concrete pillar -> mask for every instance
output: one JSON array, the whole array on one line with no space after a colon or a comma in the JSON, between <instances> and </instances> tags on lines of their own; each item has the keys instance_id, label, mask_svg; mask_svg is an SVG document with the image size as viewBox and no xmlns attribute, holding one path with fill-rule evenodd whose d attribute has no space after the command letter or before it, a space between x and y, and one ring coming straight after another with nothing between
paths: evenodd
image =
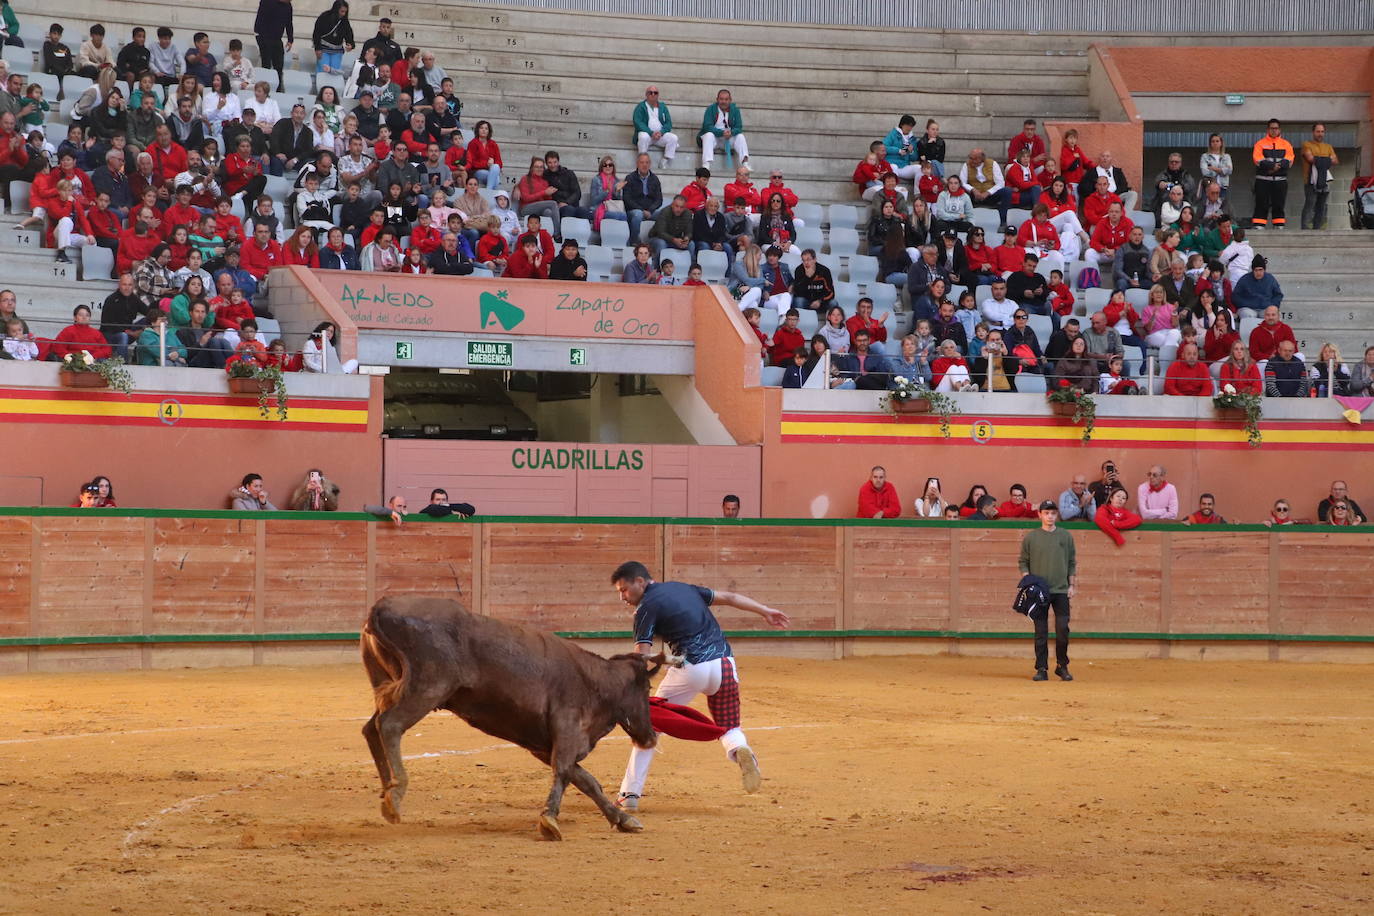
<instances>
[{"instance_id":1,"label":"concrete pillar","mask_svg":"<svg viewBox=\"0 0 1374 916\"><path fill-rule=\"evenodd\" d=\"M618 374L598 374L591 393L590 428L590 441L602 443L615 443L621 441L621 406L618 386L619 378Z\"/></svg>"}]
</instances>

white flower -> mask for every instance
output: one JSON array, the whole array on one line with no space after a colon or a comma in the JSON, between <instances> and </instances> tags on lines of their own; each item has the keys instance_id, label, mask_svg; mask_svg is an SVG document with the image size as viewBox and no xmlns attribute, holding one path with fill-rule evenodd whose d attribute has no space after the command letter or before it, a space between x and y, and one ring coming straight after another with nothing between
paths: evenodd
<instances>
[{"instance_id":1,"label":"white flower","mask_svg":"<svg viewBox=\"0 0 1374 916\"><path fill-rule=\"evenodd\" d=\"M1227 383L1223 388L1223 393L1227 395L1234 395L1237 393L1234 385Z\"/></svg>"},{"instance_id":2,"label":"white flower","mask_svg":"<svg viewBox=\"0 0 1374 916\"><path fill-rule=\"evenodd\" d=\"M908 384L908 379L902 376L895 376L895 382L900 385L904 385Z\"/></svg>"},{"instance_id":3,"label":"white flower","mask_svg":"<svg viewBox=\"0 0 1374 916\"><path fill-rule=\"evenodd\" d=\"M69 353L64 356L63 361L65 363L71 363L73 358L72 354Z\"/></svg>"},{"instance_id":4,"label":"white flower","mask_svg":"<svg viewBox=\"0 0 1374 916\"><path fill-rule=\"evenodd\" d=\"M92 362L93 358L89 351L83 350L82 355L85 362Z\"/></svg>"}]
</instances>

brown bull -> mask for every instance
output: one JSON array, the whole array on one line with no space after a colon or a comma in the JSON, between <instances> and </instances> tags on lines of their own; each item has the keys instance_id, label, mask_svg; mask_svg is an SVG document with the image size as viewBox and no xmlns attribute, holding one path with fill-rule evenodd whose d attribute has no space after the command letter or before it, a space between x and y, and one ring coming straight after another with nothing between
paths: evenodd
<instances>
[{"instance_id":1,"label":"brown bull","mask_svg":"<svg viewBox=\"0 0 1374 916\"><path fill-rule=\"evenodd\" d=\"M546 839L562 839L557 819L563 795L569 781L593 800L611 824L625 833L643 829L638 820L609 801L597 780L578 763L618 724L641 748L655 745L648 698L649 679L659 668L637 653L604 659L557 637L469 613L459 601L429 597L385 597L374 606L361 631L362 658L374 691L376 711L363 728L383 785L381 811L388 822L397 823L408 781L400 751L401 736L433 709L449 709L477 729L523 747L553 769L552 787L538 824Z\"/></svg>"}]
</instances>

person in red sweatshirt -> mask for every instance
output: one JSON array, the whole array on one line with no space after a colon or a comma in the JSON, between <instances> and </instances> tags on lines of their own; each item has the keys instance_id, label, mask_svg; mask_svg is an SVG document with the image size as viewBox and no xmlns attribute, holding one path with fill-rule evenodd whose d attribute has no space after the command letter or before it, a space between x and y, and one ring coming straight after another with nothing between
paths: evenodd
<instances>
[{"instance_id":1,"label":"person in red sweatshirt","mask_svg":"<svg viewBox=\"0 0 1374 916\"><path fill-rule=\"evenodd\" d=\"M1252 330L1249 340L1250 358L1257 362L1268 360L1277 352L1279 342L1286 340L1293 343L1296 350L1297 342L1290 326L1280 320L1279 308L1275 306L1267 306L1263 313L1263 321Z\"/></svg>"},{"instance_id":2,"label":"person in red sweatshirt","mask_svg":"<svg viewBox=\"0 0 1374 916\"><path fill-rule=\"evenodd\" d=\"M418 249L427 257L439 248L442 243L442 234L440 230L432 225L432 216L428 208L418 210L418 223L410 229L410 247Z\"/></svg>"},{"instance_id":3,"label":"person in red sweatshirt","mask_svg":"<svg viewBox=\"0 0 1374 916\"><path fill-rule=\"evenodd\" d=\"M34 157L41 163L31 181L29 206L36 213L40 209L45 209L57 196L56 184L58 179L58 172L53 169L45 157ZM31 215L21 220L14 228L21 229L29 229L42 226L43 220L40 215Z\"/></svg>"},{"instance_id":4,"label":"person in red sweatshirt","mask_svg":"<svg viewBox=\"0 0 1374 916\"><path fill-rule=\"evenodd\" d=\"M189 232L197 227L202 216L201 211L192 204L193 188L188 185L183 185L175 190L175 202L165 210L163 217L164 224L174 228L178 226L186 226Z\"/></svg>"},{"instance_id":5,"label":"person in red sweatshirt","mask_svg":"<svg viewBox=\"0 0 1374 916\"><path fill-rule=\"evenodd\" d=\"M74 323L60 331L49 350L51 357L60 360L69 354L76 354L87 350L97 361L108 358L112 351L103 334L98 330L90 325L91 311L87 305L78 305L73 312Z\"/></svg>"},{"instance_id":6,"label":"person in red sweatshirt","mask_svg":"<svg viewBox=\"0 0 1374 916\"><path fill-rule=\"evenodd\" d=\"M1026 488L1017 482L1011 486L1009 492L1010 499L998 506L998 518L1007 519L1038 519L1038 510L1026 497Z\"/></svg>"},{"instance_id":7,"label":"person in red sweatshirt","mask_svg":"<svg viewBox=\"0 0 1374 916\"><path fill-rule=\"evenodd\" d=\"M901 516L901 503L894 486L886 482L886 471L882 466L874 466L871 470L870 478L859 489L856 518L896 518Z\"/></svg>"},{"instance_id":8,"label":"person in red sweatshirt","mask_svg":"<svg viewBox=\"0 0 1374 916\"><path fill-rule=\"evenodd\" d=\"M216 203L214 215L216 228L227 245L237 246L243 244L246 239L241 219L232 213L232 198L223 195Z\"/></svg>"},{"instance_id":9,"label":"person in red sweatshirt","mask_svg":"<svg viewBox=\"0 0 1374 916\"><path fill-rule=\"evenodd\" d=\"M1118 547L1124 546L1125 540L1121 532L1138 527L1142 521L1141 516L1125 508L1129 495L1125 489L1119 487L1112 491L1106 504L1098 508L1094 520L1100 530L1115 542Z\"/></svg>"},{"instance_id":10,"label":"person in red sweatshirt","mask_svg":"<svg viewBox=\"0 0 1374 916\"><path fill-rule=\"evenodd\" d=\"M214 326L219 329L233 330L237 331L241 330L243 323L255 317L251 304L247 300L242 289L235 287L230 292L227 300L218 304L214 310Z\"/></svg>"},{"instance_id":11,"label":"person in red sweatshirt","mask_svg":"<svg viewBox=\"0 0 1374 916\"><path fill-rule=\"evenodd\" d=\"M1199 509L1183 520L1183 525L1227 524L1226 520L1215 511L1215 496L1210 493L1204 493L1199 497Z\"/></svg>"},{"instance_id":12,"label":"person in red sweatshirt","mask_svg":"<svg viewBox=\"0 0 1374 916\"><path fill-rule=\"evenodd\" d=\"M723 192L724 206L732 207L737 198L744 198L748 208L755 212L759 210L761 203L757 186L749 179L750 169L746 166L739 166L736 170L734 181L726 185Z\"/></svg>"},{"instance_id":13,"label":"person in red sweatshirt","mask_svg":"<svg viewBox=\"0 0 1374 916\"><path fill-rule=\"evenodd\" d=\"M478 240L475 259L483 266L499 275L505 270L510 252L509 246L501 231L500 219L494 215L488 219L487 230Z\"/></svg>"},{"instance_id":14,"label":"person in red sweatshirt","mask_svg":"<svg viewBox=\"0 0 1374 916\"><path fill-rule=\"evenodd\" d=\"M1124 214L1124 204L1118 195L1107 190L1107 178L1099 177L1097 183L1097 191L1085 199L1082 204L1083 214L1083 223L1090 232L1104 219L1108 217L1113 205L1121 206Z\"/></svg>"},{"instance_id":15,"label":"person in red sweatshirt","mask_svg":"<svg viewBox=\"0 0 1374 916\"><path fill-rule=\"evenodd\" d=\"M1025 261L1026 251L1017 243L1018 229L1008 226L1004 234L1003 244L992 249L990 253L995 271L1000 275L1005 277L1022 269Z\"/></svg>"},{"instance_id":16,"label":"person in red sweatshirt","mask_svg":"<svg viewBox=\"0 0 1374 916\"><path fill-rule=\"evenodd\" d=\"M0 181L7 190L10 181L31 181L37 173L40 163L47 163L47 156L30 158L23 134L16 129L16 121L13 111L0 112Z\"/></svg>"},{"instance_id":17,"label":"person in red sweatshirt","mask_svg":"<svg viewBox=\"0 0 1374 916\"><path fill-rule=\"evenodd\" d=\"M280 243L271 237L271 228L265 224L256 224L253 241L242 247L240 266L251 274L260 283L273 267L281 266L283 262L283 253Z\"/></svg>"},{"instance_id":18,"label":"person in red sweatshirt","mask_svg":"<svg viewBox=\"0 0 1374 916\"><path fill-rule=\"evenodd\" d=\"M871 144L869 153L856 166L851 180L858 186L860 196L866 200L870 199L882 185L883 176L893 171L891 164L885 159L885 144L879 139ZM726 200L733 200L727 194Z\"/></svg>"},{"instance_id":19,"label":"person in red sweatshirt","mask_svg":"<svg viewBox=\"0 0 1374 916\"><path fill-rule=\"evenodd\" d=\"M714 196L708 186L711 175L710 170L704 167L699 167L696 171L694 180L682 189L681 194L685 199L689 210L694 212L704 209L706 200Z\"/></svg>"},{"instance_id":20,"label":"person in red sweatshirt","mask_svg":"<svg viewBox=\"0 0 1374 916\"><path fill-rule=\"evenodd\" d=\"M301 225L295 230L282 247L282 265L287 266L298 265L313 268L319 268L319 250L314 238L314 232L310 226Z\"/></svg>"},{"instance_id":21,"label":"person in red sweatshirt","mask_svg":"<svg viewBox=\"0 0 1374 916\"><path fill-rule=\"evenodd\" d=\"M148 229L146 223L136 219L133 225L120 233L116 258L116 274L130 272L134 263L146 259L161 242L160 236Z\"/></svg>"},{"instance_id":22,"label":"person in red sweatshirt","mask_svg":"<svg viewBox=\"0 0 1374 916\"><path fill-rule=\"evenodd\" d=\"M1210 396L1213 392L1213 385L1209 367L1198 359L1198 349L1195 343L1185 343L1178 352L1179 358L1170 364L1165 376L1164 394L1176 396Z\"/></svg>"},{"instance_id":23,"label":"person in red sweatshirt","mask_svg":"<svg viewBox=\"0 0 1374 916\"><path fill-rule=\"evenodd\" d=\"M921 173L916 185L920 197L925 200L927 204L934 204L938 199L939 195L945 188L944 180L935 173L933 162L927 161L921 162Z\"/></svg>"},{"instance_id":24,"label":"person in red sweatshirt","mask_svg":"<svg viewBox=\"0 0 1374 916\"><path fill-rule=\"evenodd\" d=\"M1066 282L1062 271L1057 269L1050 272L1050 281L1048 285L1049 297L1054 311L1061 316L1067 316L1071 314L1076 300L1071 288Z\"/></svg>"},{"instance_id":25,"label":"person in red sweatshirt","mask_svg":"<svg viewBox=\"0 0 1374 916\"><path fill-rule=\"evenodd\" d=\"M110 208L110 197L107 192L101 191L96 194L94 201L86 212L86 220L96 244L117 253L119 236L123 230L118 214Z\"/></svg>"},{"instance_id":26,"label":"person in red sweatshirt","mask_svg":"<svg viewBox=\"0 0 1374 916\"><path fill-rule=\"evenodd\" d=\"M783 324L774 330L773 343L769 355L772 366L789 366L796 348L806 346L806 337L799 329L799 311L791 307L785 314Z\"/></svg>"},{"instance_id":27,"label":"person in red sweatshirt","mask_svg":"<svg viewBox=\"0 0 1374 916\"><path fill-rule=\"evenodd\" d=\"M1131 230L1135 228L1133 222L1123 215L1122 204L1118 200L1111 204L1106 217L1097 222L1091 233L1089 249L1084 253L1084 260L1095 267L1104 262L1109 264L1113 262L1118 249L1129 240Z\"/></svg>"},{"instance_id":28,"label":"person in red sweatshirt","mask_svg":"<svg viewBox=\"0 0 1374 916\"><path fill-rule=\"evenodd\" d=\"M57 183L57 197L46 205L47 219L45 246L57 248L56 262L69 264L70 260L66 253L66 247L95 244L85 213L84 204L74 197L71 183L64 178Z\"/></svg>"},{"instance_id":29,"label":"person in red sweatshirt","mask_svg":"<svg viewBox=\"0 0 1374 916\"><path fill-rule=\"evenodd\" d=\"M155 133L155 142L146 150L153 159L155 179L170 190L176 176L187 170L188 160L186 150L172 139L170 128L164 124L157 127Z\"/></svg>"},{"instance_id":30,"label":"person in red sweatshirt","mask_svg":"<svg viewBox=\"0 0 1374 916\"><path fill-rule=\"evenodd\" d=\"M798 195L785 186L783 174L779 170L775 169L771 171L768 185L760 190L760 204L755 207L756 212L761 212L772 195L777 193L782 195L786 211L789 217L793 217L793 210L799 201Z\"/></svg>"},{"instance_id":31,"label":"person in red sweatshirt","mask_svg":"<svg viewBox=\"0 0 1374 916\"><path fill-rule=\"evenodd\" d=\"M1007 167L1004 178L1006 187L1012 190L1014 206L1026 208L1032 207L1038 199L1042 190L1038 180L1041 169L1030 164L1031 152L1030 147L1024 147L1018 152L1016 160Z\"/></svg>"},{"instance_id":32,"label":"person in red sweatshirt","mask_svg":"<svg viewBox=\"0 0 1374 916\"><path fill-rule=\"evenodd\" d=\"M548 266L540 249L538 239L534 236L527 233L519 238L517 247L508 260L504 276L510 278L548 279Z\"/></svg>"}]
</instances>

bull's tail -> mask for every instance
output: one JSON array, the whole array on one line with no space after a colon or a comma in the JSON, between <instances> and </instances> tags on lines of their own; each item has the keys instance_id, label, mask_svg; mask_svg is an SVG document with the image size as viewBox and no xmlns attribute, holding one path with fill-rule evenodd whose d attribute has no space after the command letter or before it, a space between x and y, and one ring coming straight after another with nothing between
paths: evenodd
<instances>
[{"instance_id":1,"label":"bull's tail","mask_svg":"<svg viewBox=\"0 0 1374 916\"><path fill-rule=\"evenodd\" d=\"M380 602L372 608L362 628L360 636L360 646L363 662L373 688L376 711L380 713L396 705L403 693L408 679L409 667L404 653L400 652L385 634L386 611L383 606L384 602Z\"/></svg>"}]
</instances>

